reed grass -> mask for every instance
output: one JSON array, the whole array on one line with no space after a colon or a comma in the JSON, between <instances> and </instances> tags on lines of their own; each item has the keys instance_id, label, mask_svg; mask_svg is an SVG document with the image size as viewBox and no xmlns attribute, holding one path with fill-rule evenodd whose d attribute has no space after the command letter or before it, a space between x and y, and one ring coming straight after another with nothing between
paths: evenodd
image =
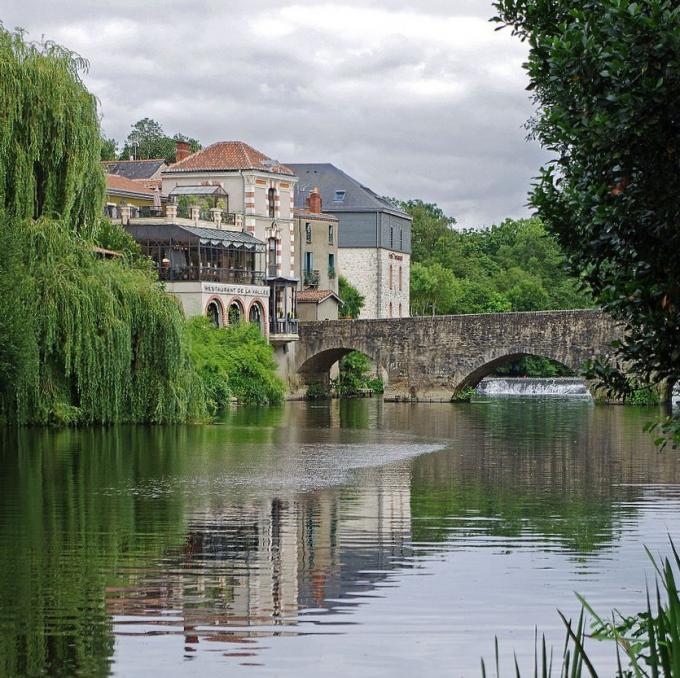
<instances>
[{"instance_id":1,"label":"reed grass","mask_svg":"<svg viewBox=\"0 0 680 678\"><path fill-rule=\"evenodd\" d=\"M558 611L565 628L565 640L559 666L554 666L552 649L548 650L545 635L539 640L536 630L534 641L533 677L550 678L554 675L563 678L600 677L588 654L586 647L586 639L612 643L616 661L616 678L680 678L680 599L676 585L677 575L680 570L680 555L671 539L672 558L655 558L648 548L644 548L656 572L653 597L647 588L646 609L634 615L624 615L617 610L611 611L611 622L600 616L582 596L576 595L582 605L578 620L575 624ZM496 678L501 678L499 644L496 636L494 643L494 665ZM512 670L515 678L521 678L522 674L515 654ZM481 659L481 670L483 678L488 678L486 663ZM591 633L586 633L587 618L591 618Z\"/></svg>"}]
</instances>

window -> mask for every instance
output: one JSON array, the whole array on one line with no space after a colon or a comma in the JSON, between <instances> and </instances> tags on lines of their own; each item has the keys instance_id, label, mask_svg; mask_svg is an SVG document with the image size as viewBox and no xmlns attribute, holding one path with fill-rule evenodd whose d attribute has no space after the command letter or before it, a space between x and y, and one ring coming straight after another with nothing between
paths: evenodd
<instances>
[{"instance_id":1,"label":"window","mask_svg":"<svg viewBox=\"0 0 680 678\"><path fill-rule=\"evenodd\" d=\"M263 312L261 306L257 303L253 303L250 308L249 317L249 323L257 325L261 332L263 329Z\"/></svg>"},{"instance_id":2,"label":"window","mask_svg":"<svg viewBox=\"0 0 680 678\"><path fill-rule=\"evenodd\" d=\"M305 252L304 269L305 273L310 273L313 269L313 252Z\"/></svg>"},{"instance_id":3,"label":"window","mask_svg":"<svg viewBox=\"0 0 680 678\"><path fill-rule=\"evenodd\" d=\"M242 316L242 308L240 304L235 301L230 304L228 311L228 321L229 325L235 325L241 322Z\"/></svg>"},{"instance_id":4,"label":"window","mask_svg":"<svg viewBox=\"0 0 680 678\"><path fill-rule=\"evenodd\" d=\"M312 240L312 228L311 223L307 222L305 224L305 230L306 242L311 244Z\"/></svg>"},{"instance_id":5,"label":"window","mask_svg":"<svg viewBox=\"0 0 680 678\"><path fill-rule=\"evenodd\" d=\"M402 305L400 302L399 307L399 316L401 319L402 315Z\"/></svg>"},{"instance_id":6,"label":"window","mask_svg":"<svg viewBox=\"0 0 680 678\"><path fill-rule=\"evenodd\" d=\"M388 284L390 291L393 287L393 267L391 263L389 266Z\"/></svg>"},{"instance_id":7,"label":"window","mask_svg":"<svg viewBox=\"0 0 680 678\"><path fill-rule=\"evenodd\" d=\"M393 249L394 247L394 227L390 227L390 248Z\"/></svg>"},{"instance_id":8,"label":"window","mask_svg":"<svg viewBox=\"0 0 680 678\"><path fill-rule=\"evenodd\" d=\"M268 243L268 257L267 255L268 273L269 277L275 277L277 272L276 258L277 242L275 238L269 238Z\"/></svg>"},{"instance_id":9,"label":"window","mask_svg":"<svg viewBox=\"0 0 680 678\"><path fill-rule=\"evenodd\" d=\"M268 202L269 218L274 219L276 215L275 199L276 193L276 189L270 188L268 191Z\"/></svg>"},{"instance_id":10,"label":"window","mask_svg":"<svg viewBox=\"0 0 680 678\"><path fill-rule=\"evenodd\" d=\"M393 317L393 306L391 301L389 304L389 306L388 317L391 318Z\"/></svg>"},{"instance_id":11,"label":"window","mask_svg":"<svg viewBox=\"0 0 680 678\"><path fill-rule=\"evenodd\" d=\"M399 270L399 291L402 291L402 268L400 265Z\"/></svg>"},{"instance_id":12,"label":"window","mask_svg":"<svg viewBox=\"0 0 680 678\"><path fill-rule=\"evenodd\" d=\"M333 253L329 253L328 258L328 275L329 279L335 279L335 256Z\"/></svg>"},{"instance_id":13,"label":"window","mask_svg":"<svg viewBox=\"0 0 680 678\"><path fill-rule=\"evenodd\" d=\"M328 240L329 244L334 244L334 229L333 224L329 224L328 229Z\"/></svg>"},{"instance_id":14,"label":"window","mask_svg":"<svg viewBox=\"0 0 680 678\"><path fill-rule=\"evenodd\" d=\"M336 190L334 193L333 202L336 203L340 203L344 202L346 194L346 191L342 190Z\"/></svg>"},{"instance_id":15,"label":"window","mask_svg":"<svg viewBox=\"0 0 680 678\"><path fill-rule=\"evenodd\" d=\"M399 247L403 252L403 229L400 228L399 235Z\"/></svg>"}]
</instances>

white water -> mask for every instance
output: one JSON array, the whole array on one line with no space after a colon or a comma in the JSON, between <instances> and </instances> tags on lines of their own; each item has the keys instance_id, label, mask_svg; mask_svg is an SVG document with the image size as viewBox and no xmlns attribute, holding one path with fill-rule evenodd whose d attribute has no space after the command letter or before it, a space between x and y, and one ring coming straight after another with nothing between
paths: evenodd
<instances>
[{"instance_id":1,"label":"white water","mask_svg":"<svg viewBox=\"0 0 680 678\"><path fill-rule=\"evenodd\" d=\"M583 380L576 378L486 378L477 386L477 391L480 395L491 396L544 396L548 395L569 396L590 396L589 392Z\"/></svg>"}]
</instances>

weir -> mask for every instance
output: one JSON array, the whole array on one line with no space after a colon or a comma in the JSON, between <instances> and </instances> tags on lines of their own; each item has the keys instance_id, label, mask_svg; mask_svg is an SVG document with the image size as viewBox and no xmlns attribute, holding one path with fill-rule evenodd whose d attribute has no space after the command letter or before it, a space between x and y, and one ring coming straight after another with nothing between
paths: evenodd
<instances>
[{"instance_id":1,"label":"weir","mask_svg":"<svg viewBox=\"0 0 680 678\"><path fill-rule=\"evenodd\" d=\"M584 381L576 377L556 378L506 378L486 377L477 387L477 393L486 396L519 396L524 397L554 395L562 396L592 397Z\"/></svg>"}]
</instances>

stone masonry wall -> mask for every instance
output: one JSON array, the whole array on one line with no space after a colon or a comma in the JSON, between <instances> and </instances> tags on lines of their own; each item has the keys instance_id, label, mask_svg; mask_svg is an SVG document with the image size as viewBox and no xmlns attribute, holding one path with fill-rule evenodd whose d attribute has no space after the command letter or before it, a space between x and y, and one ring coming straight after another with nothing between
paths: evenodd
<instances>
[{"instance_id":1,"label":"stone masonry wall","mask_svg":"<svg viewBox=\"0 0 680 678\"><path fill-rule=\"evenodd\" d=\"M302 323L296 358L297 371L304 383L323 379L331 365L350 350L360 350L387 372L388 381L386 395L393 396L435 398L449 397L456 391L467 386L474 386L498 366L516 357L529 354L550 358L576 370L588 359L602 353L609 354L611 342L621 335L618 327L610 317L596 310L490 314L375 320L333 321Z\"/></svg>"}]
</instances>

